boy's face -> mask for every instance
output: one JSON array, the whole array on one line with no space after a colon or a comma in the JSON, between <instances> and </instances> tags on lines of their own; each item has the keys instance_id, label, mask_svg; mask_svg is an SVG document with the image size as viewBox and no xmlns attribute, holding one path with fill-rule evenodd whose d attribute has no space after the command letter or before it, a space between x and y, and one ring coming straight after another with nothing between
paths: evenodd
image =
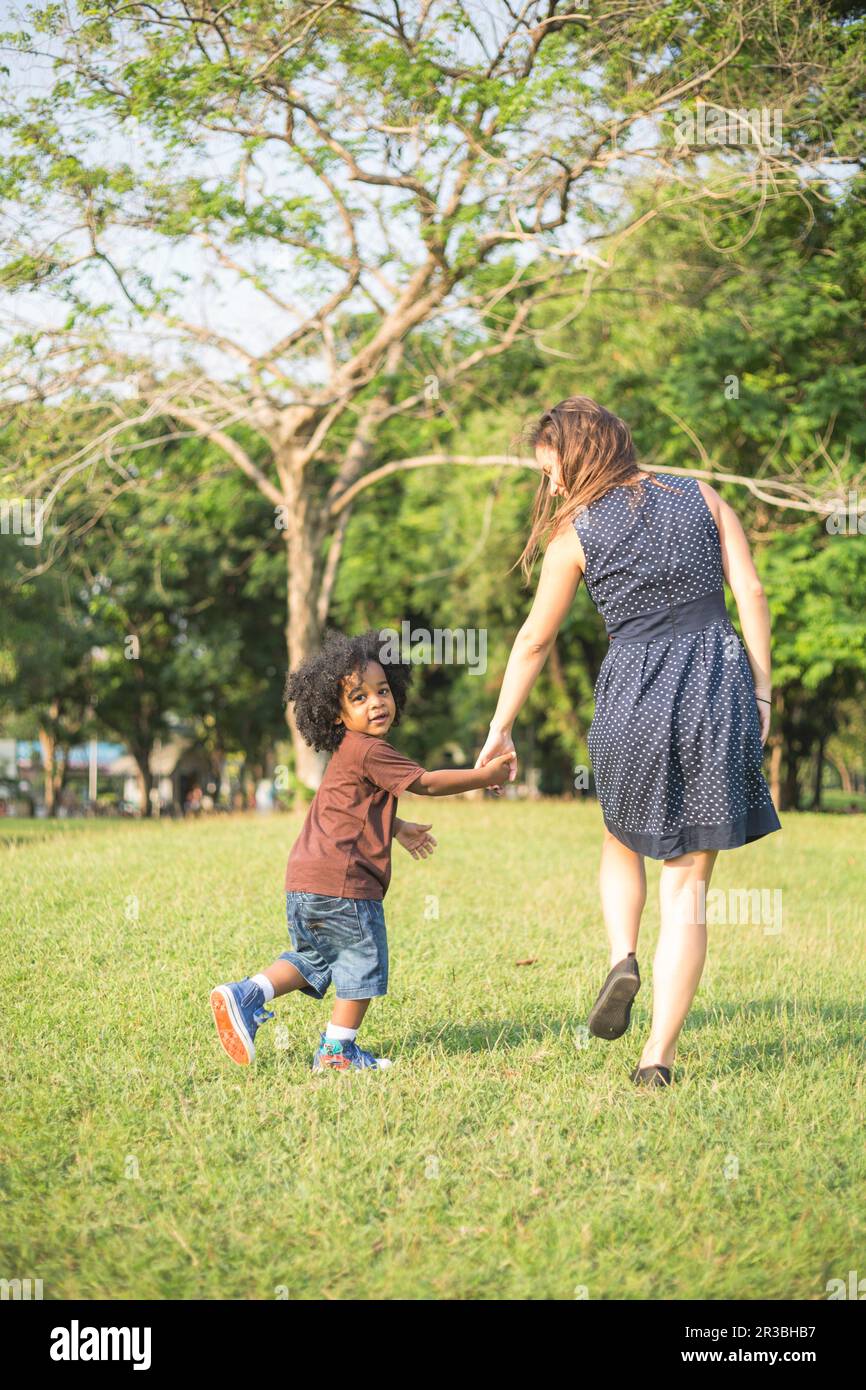
<instances>
[{"instance_id":1,"label":"boy's face","mask_svg":"<svg viewBox=\"0 0 866 1390\"><path fill-rule=\"evenodd\" d=\"M378 662L370 661L364 669L343 679L341 695L341 713L335 722L342 722L347 729L376 736L384 736L392 725L396 714L396 704L383 668Z\"/></svg>"}]
</instances>

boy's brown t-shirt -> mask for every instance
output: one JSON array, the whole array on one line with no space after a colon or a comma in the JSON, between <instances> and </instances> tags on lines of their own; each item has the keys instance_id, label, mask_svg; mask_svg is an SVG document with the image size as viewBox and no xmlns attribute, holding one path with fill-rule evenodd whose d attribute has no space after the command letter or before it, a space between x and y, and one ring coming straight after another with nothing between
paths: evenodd
<instances>
[{"instance_id":1,"label":"boy's brown t-shirt","mask_svg":"<svg viewBox=\"0 0 866 1390\"><path fill-rule=\"evenodd\" d=\"M333 752L299 835L289 855L285 881L286 891L303 891L350 898L384 898L391 878L391 849L398 796L426 770L379 737L347 730L337 749Z\"/></svg>"}]
</instances>

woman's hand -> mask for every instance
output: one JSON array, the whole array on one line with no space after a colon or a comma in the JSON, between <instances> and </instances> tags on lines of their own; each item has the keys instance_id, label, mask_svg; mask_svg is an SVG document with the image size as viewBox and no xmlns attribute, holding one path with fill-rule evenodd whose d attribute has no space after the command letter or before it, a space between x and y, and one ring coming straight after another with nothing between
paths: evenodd
<instances>
[{"instance_id":1,"label":"woman's hand","mask_svg":"<svg viewBox=\"0 0 866 1390\"><path fill-rule=\"evenodd\" d=\"M491 730L474 766L477 769L483 767L494 757L505 754L513 754L513 763L509 772L508 781L515 781L518 760L514 744L510 734L503 730ZM489 788L494 795L501 795L502 788L498 786Z\"/></svg>"},{"instance_id":2,"label":"woman's hand","mask_svg":"<svg viewBox=\"0 0 866 1390\"><path fill-rule=\"evenodd\" d=\"M762 747L765 745L769 734L771 718L771 714L772 706L764 699L756 699L760 725Z\"/></svg>"}]
</instances>

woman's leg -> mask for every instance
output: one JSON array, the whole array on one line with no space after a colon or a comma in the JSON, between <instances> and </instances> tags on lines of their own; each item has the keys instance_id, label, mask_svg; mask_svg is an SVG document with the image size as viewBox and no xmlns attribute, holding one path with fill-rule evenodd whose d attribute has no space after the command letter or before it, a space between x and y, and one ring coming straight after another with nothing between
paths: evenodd
<instances>
[{"instance_id":1,"label":"woman's leg","mask_svg":"<svg viewBox=\"0 0 866 1390\"><path fill-rule=\"evenodd\" d=\"M670 1068L675 1058L678 1037L700 981L706 954L706 895L718 851L699 851L663 862L660 877L660 897L661 929L653 965L653 1010L651 1031L642 1053L639 1066L663 1065Z\"/></svg>"},{"instance_id":2,"label":"woman's leg","mask_svg":"<svg viewBox=\"0 0 866 1390\"><path fill-rule=\"evenodd\" d=\"M599 881L602 911L609 942L611 968L636 950L641 916L646 899L646 879L644 858L624 845L605 827L602 848Z\"/></svg>"}]
</instances>

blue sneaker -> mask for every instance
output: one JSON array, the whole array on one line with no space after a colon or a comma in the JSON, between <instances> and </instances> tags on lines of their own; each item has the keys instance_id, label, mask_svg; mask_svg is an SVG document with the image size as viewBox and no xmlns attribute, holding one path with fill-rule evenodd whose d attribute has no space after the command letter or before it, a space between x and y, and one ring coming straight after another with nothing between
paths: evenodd
<instances>
[{"instance_id":1,"label":"blue sneaker","mask_svg":"<svg viewBox=\"0 0 866 1390\"><path fill-rule=\"evenodd\" d=\"M312 1071L323 1071L328 1070L341 1071L375 1069L385 1069L393 1065L389 1059L376 1058L370 1053L360 1048L355 1041L327 1039L324 1033L320 1035L320 1044L315 1054L312 1065Z\"/></svg>"},{"instance_id":2,"label":"blue sneaker","mask_svg":"<svg viewBox=\"0 0 866 1390\"><path fill-rule=\"evenodd\" d=\"M259 1026L276 1015L266 1009L263 990L247 976L241 981L218 986L211 991L210 1000L220 1042L229 1057L239 1065L249 1065L255 1058L254 1039Z\"/></svg>"}]
</instances>

